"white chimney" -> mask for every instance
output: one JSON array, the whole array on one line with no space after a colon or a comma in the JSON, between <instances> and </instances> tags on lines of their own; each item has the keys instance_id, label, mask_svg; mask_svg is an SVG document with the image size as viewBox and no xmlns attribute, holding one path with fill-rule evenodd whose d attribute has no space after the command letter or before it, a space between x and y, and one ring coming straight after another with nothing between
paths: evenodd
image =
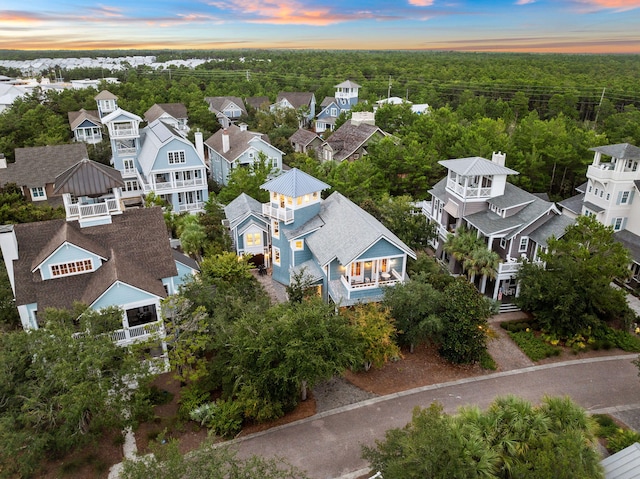
<instances>
[{"instance_id":1,"label":"white chimney","mask_svg":"<svg viewBox=\"0 0 640 479\"><path fill-rule=\"evenodd\" d=\"M226 127L223 131L222 136L222 143L223 153L227 153L229 151L230 147L229 136Z\"/></svg>"},{"instance_id":2,"label":"white chimney","mask_svg":"<svg viewBox=\"0 0 640 479\"><path fill-rule=\"evenodd\" d=\"M496 152L493 152L492 157L492 162L493 162L501 166L505 166L506 157L506 153L502 153L501 151Z\"/></svg>"},{"instance_id":3,"label":"white chimney","mask_svg":"<svg viewBox=\"0 0 640 479\"><path fill-rule=\"evenodd\" d=\"M248 127L249 126L245 123L239 123L238 125L240 129L240 131L247 131Z\"/></svg>"},{"instance_id":4,"label":"white chimney","mask_svg":"<svg viewBox=\"0 0 640 479\"><path fill-rule=\"evenodd\" d=\"M199 156L202 161L205 161L204 154L204 149L203 136L202 132L198 131L197 130L194 134L195 144L196 150Z\"/></svg>"},{"instance_id":5,"label":"white chimney","mask_svg":"<svg viewBox=\"0 0 640 479\"><path fill-rule=\"evenodd\" d=\"M5 156L3 155L5 154L0 153L0 169L6 169L7 167L7 161Z\"/></svg>"},{"instance_id":6,"label":"white chimney","mask_svg":"<svg viewBox=\"0 0 640 479\"><path fill-rule=\"evenodd\" d=\"M13 225L2 225L0 228L0 248L6 267L12 290L15 297L15 281L13 265L15 260L19 258L17 239L14 230Z\"/></svg>"}]
</instances>

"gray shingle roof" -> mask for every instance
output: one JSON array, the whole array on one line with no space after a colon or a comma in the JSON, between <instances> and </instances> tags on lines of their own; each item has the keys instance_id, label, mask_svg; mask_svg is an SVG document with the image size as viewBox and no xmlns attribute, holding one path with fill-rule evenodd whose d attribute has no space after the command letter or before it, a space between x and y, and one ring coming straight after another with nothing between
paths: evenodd
<instances>
[{"instance_id":1,"label":"gray shingle roof","mask_svg":"<svg viewBox=\"0 0 640 479\"><path fill-rule=\"evenodd\" d=\"M265 96L258 96L256 97L247 97L245 100L246 104L257 110L258 109L262 108L267 107L270 103L269 97Z\"/></svg>"},{"instance_id":2,"label":"gray shingle roof","mask_svg":"<svg viewBox=\"0 0 640 479\"><path fill-rule=\"evenodd\" d=\"M292 269L294 273L299 273L304 269L304 277L308 279L313 283L320 281L324 278L324 273L313 260L308 260L299 265L297 265Z\"/></svg>"},{"instance_id":3,"label":"gray shingle roof","mask_svg":"<svg viewBox=\"0 0 640 479\"><path fill-rule=\"evenodd\" d=\"M278 103L284 99L285 99L296 109L306 106L310 106L315 95L311 92L280 92L277 96L276 103Z\"/></svg>"},{"instance_id":4,"label":"gray shingle roof","mask_svg":"<svg viewBox=\"0 0 640 479\"><path fill-rule=\"evenodd\" d=\"M68 112L68 116L70 127L72 131L78 127L85 121L89 121L99 127L103 126L99 118L99 114L97 110L88 110L82 109L79 111Z\"/></svg>"},{"instance_id":5,"label":"gray shingle roof","mask_svg":"<svg viewBox=\"0 0 640 479\"><path fill-rule=\"evenodd\" d=\"M187 118L187 110L184 104L180 103L162 103L160 104L155 104L145 112L144 117L145 121L150 123L161 117L165 113L171 116L176 119L182 119Z\"/></svg>"},{"instance_id":6,"label":"gray shingle roof","mask_svg":"<svg viewBox=\"0 0 640 479\"><path fill-rule=\"evenodd\" d=\"M63 172L55 178L55 183L54 194L70 193L76 196L97 196L109 193L115 188L124 187L121 172L108 166L86 159L82 160Z\"/></svg>"},{"instance_id":7,"label":"gray shingle roof","mask_svg":"<svg viewBox=\"0 0 640 479\"><path fill-rule=\"evenodd\" d=\"M294 198L331 188L329 185L296 168L294 168L261 185L260 188L271 192L276 192Z\"/></svg>"},{"instance_id":8,"label":"gray shingle roof","mask_svg":"<svg viewBox=\"0 0 640 479\"><path fill-rule=\"evenodd\" d=\"M211 111L217 113L222 112L226 109L233 104L239 108L243 114L247 114L246 108L242 99L238 97L232 96L220 96L216 97L205 97L204 99L209 105Z\"/></svg>"},{"instance_id":9,"label":"gray shingle roof","mask_svg":"<svg viewBox=\"0 0 640 479\"><path fill-rule=\"evenodd\" d=\"M225 217L229 220L231 229L233 228L251 214L261 217L262 213L262 204L250 196L244 193L242 193L227 205L224 207Z\"/></svg>"},{"instance_id":10,"label":"gray shingle roof","mask_svg":"<svg viewBox=\"0 0 640 479\"><path fill-rule=\"evenodd\" d=\"M583 203L584 207L588 208L591 211L595 213L599 213L605 210L605 208L599 206L592 203L588 201L584 201Z\"/></svg>"},{"instance_id":11,"label":"gray shingle roof","mask_svg":"<svg viewBox=\"0 0 640 479\"><path fill-rule=\"evenodd\" d=\"M543 246L547 247L547 240L553 236L557 239L563 236L567 227L573 224L576 220L564 215L555 215L535 230L528 235L530 239Z\"/></svg>"},{"instance_id":12,"label":"gray shingle roof","mask_svg":"<svg viewBox=\"0 0 640 479\"><path fill-rule=\"evenodd\" d=\"M342 161L350 156L366 143L375 135L382 137L389 135L382 131L379 127L365 123L355 125L349 120L332 133L325 143L329 145L333 151L333 159L337 161Z\"/></svg>"},{"instance_id":13,"label":"gray shingle roof","mask_svg":"<svg viewBox=\"0 0 640 479\"><path fill-rule=\"evenodd\" d=\"M580 185L574 189L580 193L585 193L588 185L588 181Z\"/></svg>"},{"instance_id":14,"label":"gray shingle roof","mask_svg":"<svg viewBox=\"0 0 640 479\"><path fill-rule=\"evenodd\" d=\"M304 129L298 129L290 138L289 140L291 144L300 144L304 146L308 145L315 139L321 138L314 132Z\"/></svg>"},{"instance_id":15,"label":"gray shingle roof","mask_svg":"<svg viewBox=\"0 0 640 479\"><path fill-rule=\"evenodd\" d=\"M432 187L428 192L434 197L442 200L446 199L446 190L447 178L443 178Z\"/></svg>"},{"instance_id":16,"label":"gray shingle roof","mask_svg":"<svg viewBox=\"0 0 640 479\"><path fill-rule=\"evenodd\" d=\"M122 214L113 216L111 224L80 228L77 222L58 220L14 225L14 229L18 243L20 257L14 263L17 304L38 303L38 309L43 311L46 307L71 308L75 300L89 304L94 301L117 280L121 281L161 297L167 296L160 279L176 276L177 270L169 244L168 235L161 209L157 207L126 211ZM108 259L96 272L41 281L39 272L32 273L32 263L64 238L81 247Z\"/></svg>"},{"instance_id":17,"label":"gray shingle roof","mask_svg":"<svg viewBox=\"0 0 640 479\"><path fill-rule=\"evenodd\" d=\"M640 159L640 148L637 147L628 143L622 143L618 144L596 147L590 148L589 151L599 152L608 156L621 159L633 159L637 160Z\"/></svg>"},{"instance_id":18,"label":"gray shingle roof","mask_svg":"<svg viewBox=\"0 0 640 479\"><path fill-rule=\"evenodd\" d=\"M118 98L117 96L106 90L103 90L94 97L95 100L114 100Z\"/></svg>"},{"instance_id":19,"label":"gray shingle roof","mask_svg":"<svg viewBox=\"0 0 640 479\"><path fill-rule=\"evenodd\" d=\"M437 162L446 168L462 176L478 176L505 175L520 174L516 171L481 157L470 157L466 158L445 160Z\"/></svg>"},{"instance_id":20,"label":"gray shingle roof","mask_svg":"<svg viewBox=\"0 0 640 479\"><path fill-rule=\"evenodd\" d=\"M24 186L28 188L39 187L54 183L56 176L60 174L81 160L88 157L85 143L75 143L73 144L20 148L15 149L15 162L8 164L6 169L0 169L0 184L15 183L19 186Z\"/></svg>"},{"instance_id":21,"label":"gray shingle roof","mask_svg":"<svg viewBox=\"0 0 640 479\"><path fill-rule=\"evenodd\" d=\"M614 233L614 238L625 246L629 250L634 261L640 263L640 236L637 235L627 230L621 230Z\"/></svg>"},{"instance_id":22,"label":"gray shingle roof","mask_svg":"<svg viewBox=\"0 0 640 479\"><path fill-rule=\"evenodd\" d=\"M195 270L200 271L200 268L197 262L192 258L184 254L177 250L172 248L171 250L174 260Z\"/></svg>"},{"instance_id":23,"label":"gray shingle roof","mask_svg":"<svg viewBox=\"0 0 640 479\"><path fill-rule=\"evenodd\" d=\"M306 238L307 245L322 267L337 257L341 264L346 265L356 259L369 248L382 239L385 239L415 259L415 253L394 234L371 215L338 192L334 192L323 202L318 216L323 220L324 226Z\"/></svg>"},{"instance_id":24,"label":"gray shingle roof","mask_svg":"<svg viewBox=\"0 0 640 479\"><path fill-rule=\"evenodd\" d=\"M488 199L489 203L494 205L499 208L506 209L530 203L540 198L510 183L506 183L503 195Z\"/></svg>"},{"instance_id":25,"label":"gray shingle roof","mask_svg":"<svg viewBox=\"0 0 640 479\"><path fill-rule=\"evenodd\" d=\"M577 215L581 214L585 196L584 192L579 193L579 194L566 199L559 202L559 204L562 208L567 210Z\"/></svg>"}]
</instances>

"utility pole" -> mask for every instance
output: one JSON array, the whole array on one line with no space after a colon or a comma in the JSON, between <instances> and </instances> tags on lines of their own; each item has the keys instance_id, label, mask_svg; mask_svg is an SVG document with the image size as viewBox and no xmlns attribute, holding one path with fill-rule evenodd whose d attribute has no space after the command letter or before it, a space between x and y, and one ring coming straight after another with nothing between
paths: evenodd
<instances>
[{"instance_id":1,"label":"utility pole","mask_svg":"<svg viewBox=\"0 0 640 479\"><path fill-rule=\"evenodd\" d=\"M603 87L603 89L599 104L598 105L595 118L594 121L594 127L597 125L598 117L601 105L603 101L605 94L606 87Z\"/></svg>"},{"instance_id":2,"label":"utility pole","mask_svg":"<svg viewBox=\"0 0 640 479\"><path fill-rule=\"evenodd\" d=\"M391 76L389 76L388 92L388 96L387 99L391 98L390 97L391 86L392 84Z\"/></svg>"}]
</instances>

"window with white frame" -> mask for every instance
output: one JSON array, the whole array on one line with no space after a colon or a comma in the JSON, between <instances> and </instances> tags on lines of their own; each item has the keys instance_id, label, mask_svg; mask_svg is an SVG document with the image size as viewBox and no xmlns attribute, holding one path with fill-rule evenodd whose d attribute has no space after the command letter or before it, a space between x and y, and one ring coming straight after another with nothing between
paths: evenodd
<instances>
[{"instance_id":1,"label":"window with white frame","mask_svg":"<svg viewBox=\"0 0 640 479\"><path fill-rule=\"evenodd\" d=\"M502 237L501 239L500 237L500 246L502 249L506 249L507 245L507 241L506 237Z\"/></svg>"},{"instance_id":2,"label":"window with white frame","mask_svg":"<svg viewBox=\"0 0 640 479\"><path fill-rule=\"evenodd\" d=\"M138 181L136 180L125 180L123 190L126 192L138 191L139 189Z\"/></svg>"},{"instance_id":3,"label":"window with white frame","mask_svg":"<svg viewBox=\"0 0 640 479\"><path fill-rule=\"evenodd\" d=\"M246 234L246 238L247 246L260 246L262 243L262 233L258 232L256 233L248 233Z\"/></svg>"},{"instance_id":4,"label":"window with white frame","mask_svg":"<svg viewBox=\"0 0 640 479\"><path fill-rule=\"evenodd\" d=\"M280 250L278 247L274 247L272 248L273 252L273 261L274 265L280 266L281 262L280 254Z\"/></svg>"},{"instance_id":5,"label":"window with white frame","mask_svg":"<svg viewBox=\"0 0 640 479\"><path fill-rule=\"evenodd\" d=\"M123 160L123 165L125 174L126 173L130 173L135 172L134 160L130 158L128 158Z\"/></svg>"},{"instance_id":6,"label":"window with white frame","mask_svg":"<svg viewBox=\"0 0 640 479\"><path fill-rule=\"evenodd\" d=\"M337 108L331 108L330 111L330 115L333 117L337 117L338 115Z\"/></svg>"},{"instance_id":7,"label":"window with white frame","mask_svg":"<svg viewBox=\"0 0 640 479\"><path fill-rule=\"evenodd\" d=\"M529 242L529 238L527 237L521 237L520 239L518 252L526 252L528 247Z\"/></svg>"},{"instance_id":8,"label":"window with white frame","mask_svg":"<svg viewBox=\"0 0 640 479\"><path fill-rule=\"evenodd\" d=\"M293 251L300 251L304 249L304 240L300 239L299 240L295 240L291 242L291 246Z\"/></svg>"},{"instance_id":9,"label":"window with white frame","mask_svg":"<svg viewBox=\"0 0 640 479\"><path fill-rule=\"evenodd\" d=\"M177 151L171 151L167 152L168 158L168 162L170 165L173 164L182 164L186 163L186 160L185 151L181 150Z\"/></svg>"},{"instance_id":10,"label":"window with white frame","mask_svg":"<svg viewBox=\"0 0 640 479\"><path fill-rule=\"evenodd\" d=\"M619 217L615 218L613 218L612 223L612 224L614 231L618 231L622 230L624 226L624 222L625 218Z\"/></svg>"},{"instance_id":11,"label":"window with white frame","mask_svg":"<svg viewBox=\"0 0 640 479\"><path fill-rule=\"evenodd\" d=\"M91 258L82 260L64 263L50 265L50 271L52 277L57 277L73 275L91 271L93 271L93 264Z\"/></svg>"},{"instance_id":12,"label":"window with white frame","mask_svg":"<svg viewBox=\"0 0 640 479\"><path fill-rule=\"evenodd\" d=\"M623 191L620 198L620 204L627 204L629 201L630 195L630 191Z\"/></svg>"},{"instance_id":13,"label":"window with white frame","mask_svg":"<svg viewBox=\"0 0 640 479\"><path fill-rule=\"evenodd\" d=\"M279 221L277 220L273 220L272 223L272 237L278 239L280 238L279 231Z\"/></svg>"},{"instance_id":14,"label":"window with white frame","mask_svg":"<svg viewBox=\"0 0 640 479\"><path fill-rule=\"evenodd\" d=\"M47 199L46 192L44 187L34 187L32 188L31 189L31 197L33 201L40 201L45 200Z\"/></svg>"}]
</instances>

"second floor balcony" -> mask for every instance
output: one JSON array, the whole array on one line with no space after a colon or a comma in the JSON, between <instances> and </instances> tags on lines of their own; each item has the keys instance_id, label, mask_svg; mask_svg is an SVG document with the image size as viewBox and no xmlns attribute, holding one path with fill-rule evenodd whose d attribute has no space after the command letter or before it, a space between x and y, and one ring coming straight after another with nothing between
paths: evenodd
<instances>
[{"instance_id":1,"label":"second floor balcony","mask_svg":"<svg viewBox=\"0 0 640 479\"><path fill-rule=\"evenodd\" d=\"M286 224L291 224L294 220L294 210L287 208L281 208L270 203L262 204L262 211L263 215L282 221Z\"/></svg>"}]
</instances>

